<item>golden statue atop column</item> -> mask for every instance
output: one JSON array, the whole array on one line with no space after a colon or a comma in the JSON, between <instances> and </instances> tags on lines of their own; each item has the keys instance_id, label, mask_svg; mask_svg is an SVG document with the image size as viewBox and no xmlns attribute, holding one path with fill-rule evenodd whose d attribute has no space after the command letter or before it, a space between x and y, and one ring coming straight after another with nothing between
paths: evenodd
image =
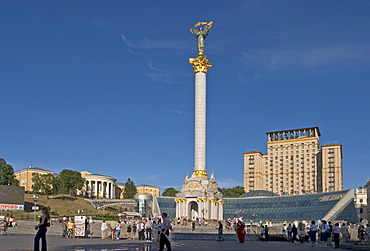
<instances>
[{"instance_id":1,"label":"golden statue atop column","mask_svg":"<svg viewBox=\"0 0 370 251\"><path fill-rule=\"evenodd\" d=\"M213 25L213 21L212 21L208 23L206 22L197 22L191 30L190 28L190 33L194 34L197 38L198 45L198 49L197 58L190 58L189 61L193 66L194 68L194 73L201 72L207 73L209 67L213 66L212 65L206 58L206 56L204 50L205 47L204 42L210 30Z\"/></svg>"}]
</instances>

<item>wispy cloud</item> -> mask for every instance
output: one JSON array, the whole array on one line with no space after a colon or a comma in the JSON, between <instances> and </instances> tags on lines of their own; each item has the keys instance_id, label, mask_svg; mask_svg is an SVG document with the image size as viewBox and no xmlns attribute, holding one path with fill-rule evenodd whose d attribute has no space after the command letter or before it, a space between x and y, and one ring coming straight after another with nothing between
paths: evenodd
<instances>
[{"instance_id":1,"label":"wispy cloud","mask_svg":"<svg viewBox=\"0 0 370 251\"><path fill-rule=\"evenodd\" d=\"M134 43L130 42L125 35L121 33L121 37L126 46L137 49L159 49L163 48L170 49L185 49L189 46L188 45L182 41L161 40L151 40L147 37L140 41L138 41Z\"/></svg>"},{"instance_id":2,"label":"wispy cloud","mask_svg":"<svg viewBox=\"0 0 370 251\"><path fill-rule=\"evenodd\" d=\"M360 64L366 61L369 62L370 56L370 46L367 45L363 46L338 46L310 48L305 47L303 48L281 49L275 50L265 50L242 52L242 61L247 67L256 66L263 67L269 70L277 70L295 68L301 68L305 69L310 68L316 68L328 66L333 66L341 64L346 65Z\"/></svg>"},{"instance_id":3,"label":"wispy cloud","mask_svg":"<svg viewBox=\"0 0 370 251\"><path fill-rule=\"evenodd\" d=\"M172 75L174 74L166 73L160 73L146 72L145 75L149 77L154 81L156 82L167 83L178 83L178 81L176 81Z\"/></svg>"},{"instance_id":4,"label":"wispy cloud","mask_svg":"<svg viewBox=\"0 0 370 251\"><path fill-rule=\"evenodd\" d=\"M170 109L166 109L167 113L168 112L179 114L183 114L184 112L177 110Z\"/></svg>"},{"instance_id":5,"label":"wispy cloud","mask_svg":"<svg viewBox=\"0 0 370 251\"><path fill-rule=\"evenodd\" d=\"M148 65L149 68L154 71L161 72L159 71L162 71L157 68L153 66L152 61L150 61Z\"/></svg>"},{"instance_id":6,"label":"wispy cloud","mask_svg":"<svg viewBox=\"0 0 370 251\"><path fill-rule=\"evenodd\" d=\"M167 83L177 83L180 81L175 80L175 73L171 72L168 72L161 70L153 65L152 61L151 60L148 64L148 68L151 70L145 73L145 75L151 78L154 82Z\"/></svg>"}]
</instances>

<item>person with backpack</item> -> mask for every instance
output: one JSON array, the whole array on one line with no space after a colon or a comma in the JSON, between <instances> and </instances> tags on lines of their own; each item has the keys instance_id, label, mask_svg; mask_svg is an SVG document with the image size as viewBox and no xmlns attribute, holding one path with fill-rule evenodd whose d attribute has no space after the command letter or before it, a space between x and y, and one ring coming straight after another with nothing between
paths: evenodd
<instances>
[{"instance_id":1,"label":"person with backpack","mask_svg":"<svg viewBox=\"0 0 370 251\"><path fill-rule=\"evenodd\" d=\"M326 247L328 242L328 238L330 230L330 228L327 224L326 220L322 220L322 223L320 227L320 246L322 245Z\"/></svg>"}]
</instances>

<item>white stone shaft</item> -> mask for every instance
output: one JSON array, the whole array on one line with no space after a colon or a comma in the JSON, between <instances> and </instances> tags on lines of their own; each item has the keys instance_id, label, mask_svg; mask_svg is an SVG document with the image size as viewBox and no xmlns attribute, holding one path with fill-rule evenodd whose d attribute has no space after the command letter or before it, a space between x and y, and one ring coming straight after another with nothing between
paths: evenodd
<instances>
[{"instance_id":1,"label":"white stone shaft","mask_svg":"<svg viewBox=\"0 0 370 251\"><path fill-rule=\"evenodd\" d=\"M195 143L194 150L194 170L206 170L206 73L202 72L197 72L195 75L195 140L194 145Z\"/></svg>"}]
</instances>

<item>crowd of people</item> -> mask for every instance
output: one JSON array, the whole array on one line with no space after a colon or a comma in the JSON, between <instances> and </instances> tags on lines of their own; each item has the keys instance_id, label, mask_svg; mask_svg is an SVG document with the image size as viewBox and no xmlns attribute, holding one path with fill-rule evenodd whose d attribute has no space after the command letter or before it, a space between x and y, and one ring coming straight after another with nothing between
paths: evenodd
<instances>
[{"instance_id":1,"label":"crowd of people","mask_svg":"<svg viewBox=\"0 0 370 251\"><path fill-rule=\"evenodd\" d=\"M16 228L18 227L17 222L17 220L15 218L11 217L0 216L0 235L7 234L7 232L8 228L12 227Z\"/></svg>"},{"instance_id":2,"label":"crowd of people","mask_svg":"<svg viewBox=\"0 0 370 251\"><path fill-rule=\"evenodd\" d=\"M162 251L166 245L167 250L171 250L171 245L169 235L169 231L173 229L171 224L186 227L190 222L193 232L196 225L203 226L207 226L208 222L203 219L195 219L191 222L185 218L175 218L172 223L167 219L167 214L163 213L162 218L132 219L119 220L115 222L108 222L104 220L100 225L101 235L101 239L121 240L121 233L125 232L124 238L130 240L137 240L149 242L157 241ZM345 243L351 241L351 236L350 232L354 232L354 225L348 225L344 222L332 222L324 220L320 220L317 222L299 221L283 224L282 233L282 237L291 243L297 242L302 243L310 242L312 246L318 245L322 247L334 246L335 248L339 248L341 243ZM223 229L234 229L238 240L241 243L245 242L246 231L245 230L245 224L242 218L237 218L224 221L215 221L210 223L210 227L212 226L216 228L218 233L217 241L223 241ZM50 227L50 215L47 208L43 208L39 224L35 227L38 231L35 237L35 243L34 250L39 250L39 240L42 239L42 246L46 247L46 236L47 227ZM75 221L72 217L63 217L62 224L62 238L75 238L77 230ZM370 244L370 227L367 223L366 225L358 225L357 230L357 238L361 242ZM267 221L265 225L260 221L259 228L259 239L262 241L270 241L270 227L273 225ZM0 230L6 233L7 227L17 227L17 221L11 217L0 217ZM78 236L87 238L93 236L92 217L85 219L83 234ZM349 231L350 227L352 231Z\"/></svg>"},{"instance_id":3,"label":"crowd of people","mask_svg":"<svg viewBox=\"0 0 370 251\"><path fill-rule=\"evenodd\" d=\"M350 239L349 226L345 223L336 222L333 225L330 221L322 220L317 222L313 221L309 222L305 221L300 222L296 221L292 223L284 224L282 229L283 237L289 242L298 242L302 243L307 242L311 242L312 246L318 245L321 247L333 246L334 241L334 248L339 248L340 243L347 243ZM368 223L366 227L361 225L359 226L358 231L358 236L359 241L364 242L370 242L370 228ZM261 229L261 236L263 233Z\"/></svg>"}]
</instances>

